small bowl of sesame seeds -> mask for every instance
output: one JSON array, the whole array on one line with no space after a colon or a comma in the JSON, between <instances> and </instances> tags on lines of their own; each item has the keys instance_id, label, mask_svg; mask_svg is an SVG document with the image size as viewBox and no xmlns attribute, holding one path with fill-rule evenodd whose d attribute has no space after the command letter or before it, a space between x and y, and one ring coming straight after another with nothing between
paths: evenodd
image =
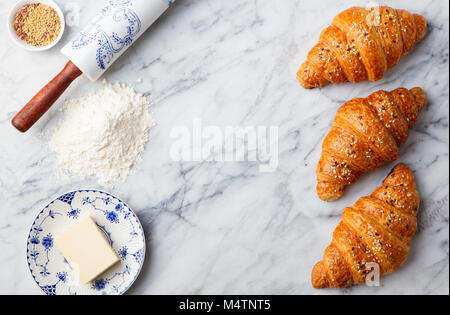
<instances>
[{"instance_id":1,"label":"small bowl of sesame seeds","mask_svg":"<svg viewBox=\"0 0 450 315\"><path fill-rule=\"evenodd\" d=\"M9 33L11 38L16 44L25 49L31 51L42 51L50 49L57 44L62 37L65 27L65 22L63 12L55 2L50 0L20 0L11 9L7 20Z\"/></svg>"}]
</instances>

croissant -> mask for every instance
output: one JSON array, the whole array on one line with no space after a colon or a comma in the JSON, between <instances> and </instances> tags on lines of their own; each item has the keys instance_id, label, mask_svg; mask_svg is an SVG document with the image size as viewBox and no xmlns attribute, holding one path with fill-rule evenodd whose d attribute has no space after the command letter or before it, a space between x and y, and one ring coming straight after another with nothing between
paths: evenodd
<instances>
[{"instance_id":1,"label":"croissant","mask_svg":"<svg viewBox=\"0 0 450 315\"><path fill-rule=\"evenodd\" d=\"M366 172L375 170L385 163L397 161L399 154L399 147L406 142L408 135L408 129L414 125L417 120L419 112L423 109L426 103L426 97L424 92L420 87L409 90L401 88L391 92L381 91L376 92L364 99L356 98L344 104L337 113L331 130L324 140L322 147L322 154L317 169L317 192L320 198L327 201L333 201L343 196L345 188L358 180L360 176Z\"/></svg>"},{"instance_id":2,"label":"croissant","mask_svg":"<svg viewBox=\"0 0 450 315\"><path fill-rule=\"evenodd\" d=\"M337 15L330 26L321 33L319 42L309 53L306 62L300 67L297 76L302 86L307 89L322 87L330 82L336 84L347 82L357 83L365 80L376 81L380 80L386 71L397 64L400 58L412 50L415 44L421 40L426 34L427 24L424 17L402 10L398 10L385 6L370 8L353 7Z\"/></svg>"},{"instance_id":3,"label":"croissant","mask_svg":"<svg viewBox=\"0 0 450 315\"><path fill-rule=\"evenodd\" d=\"M332 242L326 250L322 261L316 264L312 272L312 283L315 288L326 288L330 287L341 288L356 284L365 283L367 277L372 277L371 273L374 263L379 267L379 275L392 273L402 265L410 251L410 242L417 229L417 216L420 200L412 171L403 163L394 168L381 187L377 188L369 197L363 197L352 207L344 209L343 218L334 232Z\"/></svg>"}]
</instances>

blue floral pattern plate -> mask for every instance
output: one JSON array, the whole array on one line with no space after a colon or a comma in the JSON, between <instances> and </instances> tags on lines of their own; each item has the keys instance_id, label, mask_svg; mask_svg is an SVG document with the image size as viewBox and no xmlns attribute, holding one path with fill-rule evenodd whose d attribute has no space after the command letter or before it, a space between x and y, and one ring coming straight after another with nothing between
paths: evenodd
<instances>
[{"instance_id":1,"label":"blue floral pattern plate","mask_svg":"<svg viewBox=\"0 0 450 315\"><path fill-rule=\"evenodd\" d=\"M27 243L27 259L30 271L38 286L48 295L119 295L124 293L133 283L141 270L145 255L145 239L142 227L137 217L127 205L117 198L107 193L93 190L81 190L67 193L55 199L40 212L31 227ZM72 270L69 264L54 244L55 237L87 216L91 216L121 259L120 263L112 267L98 278L89 284L84 285L79 282L77 274Z\"/></svg>"}]
</instances>

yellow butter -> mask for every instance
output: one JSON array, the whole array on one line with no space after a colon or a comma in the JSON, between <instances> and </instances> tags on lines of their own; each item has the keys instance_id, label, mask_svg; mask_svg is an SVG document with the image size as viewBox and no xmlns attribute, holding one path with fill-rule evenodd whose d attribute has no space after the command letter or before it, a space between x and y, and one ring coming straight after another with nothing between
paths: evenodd
<instances>
[{"instance_id":1,"label":"yellow butter","mask_svg":"<svg viewBox=\"0 0 450 315\"><path fill-rule=\"evenodd\" d=\"M74 270L78 273L80 281L85 284L95 279L108 269L120 261L119 257L111 247L102 231L98 227L95 222L91 217L87 217L56 238L55 243L58 248Z\"/></svg>"}]
</instances>

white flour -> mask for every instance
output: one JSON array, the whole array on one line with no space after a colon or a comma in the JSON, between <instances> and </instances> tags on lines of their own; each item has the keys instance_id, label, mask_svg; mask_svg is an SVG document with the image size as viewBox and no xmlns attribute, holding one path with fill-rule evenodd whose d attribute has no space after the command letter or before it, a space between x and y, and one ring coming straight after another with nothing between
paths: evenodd
<instances>
[{"instance_id":1,"label":"white flour","mask_svg":"<svg viewBox=\"0 0 450 315\"><path fill-rule=\"evenodd\" d=\"M145 97L137 93L130 87L118 83L113 85L107 83L104 88L81 98L69 100L64 107L64 118L51 136L49 146L57 155L57 160L61 167L81 176L96 176L100 184L106 185L115 180L124 180L128 175L133 164L141 158L148 140L148 132L155 123L148 111L150 106Z\"/></svg>"}]
</instances>

